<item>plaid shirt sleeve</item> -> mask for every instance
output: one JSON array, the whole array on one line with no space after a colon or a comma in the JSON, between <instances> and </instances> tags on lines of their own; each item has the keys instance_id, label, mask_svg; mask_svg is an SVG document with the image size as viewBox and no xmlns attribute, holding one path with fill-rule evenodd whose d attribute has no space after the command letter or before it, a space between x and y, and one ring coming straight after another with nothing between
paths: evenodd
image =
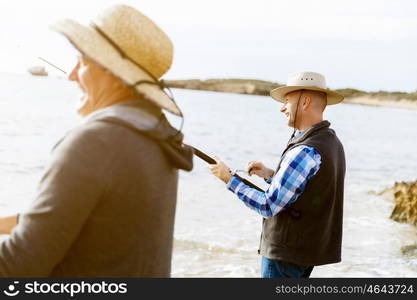
<instances>
[{"instance_id":1,"label":"plaid shirt sleeve","mask_svg":"<svg viewBox=\"0 0 417 300\"><path fill-rule=\"evenodd\" d=\"M264 217L267 218L274 216L287 206L296 201L303 191L309 179L317 173L320 167L321 161L321 155L312 147L301 145L286 153L284 157L279 170L272 178L270 186L265 192L261 192L246 185L236 177L232 177L227 184L227 188L234 193L243 201L245 205L254 210Z\"/></svg>"}]
</instances>

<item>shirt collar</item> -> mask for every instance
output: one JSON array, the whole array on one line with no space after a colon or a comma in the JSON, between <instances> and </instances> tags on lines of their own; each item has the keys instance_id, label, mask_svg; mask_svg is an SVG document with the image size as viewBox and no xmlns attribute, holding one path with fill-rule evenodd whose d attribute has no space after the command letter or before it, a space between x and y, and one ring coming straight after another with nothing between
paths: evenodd
<instances>
[{"instance_id":1,"label":"shirt collar","mask_svg":"<svg viewBox=\"0 0 417 300\"><path fill-rule=\"evenodd\" d=\"M296 131L294 135L294 139L295 138L301 135L305 130L296 130Z\"/></svg>"}]
</instances>

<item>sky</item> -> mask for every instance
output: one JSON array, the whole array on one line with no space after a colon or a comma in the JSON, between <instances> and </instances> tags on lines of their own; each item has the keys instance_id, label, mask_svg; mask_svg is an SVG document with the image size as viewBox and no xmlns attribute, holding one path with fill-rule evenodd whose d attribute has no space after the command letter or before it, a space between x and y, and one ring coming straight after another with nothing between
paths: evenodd
<instances>
[{"instance_id":1,"label":"sky","mask_svg":"<svg viewBox=\"0 0 417 300\"><path fill-rule=\"evenodd\" d=\"M41 56L66 69L70 68L74 60L74 52L64 38L51 30L49 26L61 18L71 18L85 25L101 11L112 4L121 3L133 6L156 22L172 39L174 46L174 63L164 79L248 78L263 79L281 83L285 83L289 74L300 71L313 71L325 74L329 88L354 88L370 91L386 90L411 92L417 90L417 1L405 0L351 0L347 1L329 0L299 0L295 1L269 0L211 0L207 1L191 0L138 0L134 1L86 0L57 1L43 0L33 1L16 0L0 2L0 72L26 73L29 66L44 64L36 58ZM57 75L51 68L47 70Z\"/></svg>"}]
</instances>

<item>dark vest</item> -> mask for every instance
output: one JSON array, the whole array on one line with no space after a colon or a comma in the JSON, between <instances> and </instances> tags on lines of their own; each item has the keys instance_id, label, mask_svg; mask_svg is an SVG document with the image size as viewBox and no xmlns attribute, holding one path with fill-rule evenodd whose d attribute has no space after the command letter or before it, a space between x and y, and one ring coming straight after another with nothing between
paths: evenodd
<instances>
[{"instance_id":1,"label":"dark vest","mask_svg":"<svg viewBox=\"0 0 417 300\"><path fill-rule=\"evenodd\" d=\"M330 124L328 121L323 121L306 130L299 136L290 142L282 155L278 170L283 158L288 151L300 145L307 145L315 148L321 156L321 163L319 171L308 182L302 194L289 208L282 211L272 218L264 219L261 240L260 253L266 257L303 266L313 266L341 262L342 227L343 219L343 203L345 168L345 157L343 147L333 130L329 128Z\"/></svg>"}]
</instances>

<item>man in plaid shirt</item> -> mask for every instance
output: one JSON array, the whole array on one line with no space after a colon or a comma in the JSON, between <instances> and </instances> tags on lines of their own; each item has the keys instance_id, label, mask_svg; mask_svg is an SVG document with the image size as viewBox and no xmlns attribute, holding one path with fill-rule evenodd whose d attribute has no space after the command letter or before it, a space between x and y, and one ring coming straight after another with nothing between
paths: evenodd
<instances>
[{"instance_id":1,"label":"man in plaid shirt","mask_svg":"<svg viewBox=\"0 0 417 300\"><path fill-rule=\"evenodd\" d=\"M243 203L266 219L272 218L289 208L303 193L308 182L318 173L322 162L322 158L318 150L313 146L300 143L284 151L277 171L266 167L259 160L247 163L246 170L250 176L254 174L263 178L270 185L264 193L246 185L230 171L228 167L220 159L216 158L217 164L209 166L213 174L226 183L227 188L238 196ZM323 112L328 102L329 95L323 86L318 88L314 84L319 85L318 81L325 78L317 73L306 72L292 75L296 77L297 83L288 84L281 100L283 104L280 110L287 118L289 126L295 129L288 145L308 131L312 131L312 128L328 121L323 121ZM273 259L262 256L262 277L309 277L314 266L300 265L286 261ZM299 81L307 79L312 81L311 86L301 86L308 83ZM343 98L338 97L339 103ZM272 90L271 95L275 97ZM331 93L330 97L335 96Z\"/></svg>"}]
</instances>

